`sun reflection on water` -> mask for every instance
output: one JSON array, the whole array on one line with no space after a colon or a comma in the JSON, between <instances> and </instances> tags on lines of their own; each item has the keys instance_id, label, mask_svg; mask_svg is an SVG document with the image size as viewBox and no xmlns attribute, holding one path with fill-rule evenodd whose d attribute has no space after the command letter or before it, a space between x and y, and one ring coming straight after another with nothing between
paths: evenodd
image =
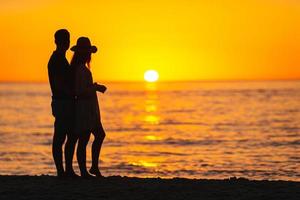
<instances>
[{"instance_id":1,"label":"sun reflection on water","mask_svg":"<svg viewBox=\"0 0 300 200\"><path fill-rule=\"evenodd\" d=\"M146 139L150 141L155 141L162 140L162 138L157 136L152 135L149 135L145 136L145 140Z\"/></svg>"},{"instance_id":2,"label":"sun reflection on water","mask_svg":"<svg viewBox=\"0 0 300 200\"><path fill-rule=\"evenodd\" d=\"M156 83L147 83L146 86L146 94L145 105L144 109L147 114L144 117L144 121L148 123L148 124L152 124L154 125L159 124L160 118L157 113L159 109L157 104L158 98L157 91L157 87Z\"/></svg>"},{"instance_id":3,"label":"sun reflection on water","mask_svg":"<svg viewBox=\"0 0 300 200\"><path fill-rule=\"evenodd\" d=\"M147 82L145 85L146 92L147 91L156 91L157 89L157 83L153 82Z\"/></svg>"},{"instance_id":4,"label":"sun reflection on water","mask_svg":"<svg viewBox=\"0 0 300 200\"><path fill-rule=\"evenodd\" d=\"M144 167L149 168L157 167L158 165L157 163L141 160L137 161L139 162L132 162L131 164L135 166L140 166Z\"/></svg>"},{"instance_id":5,"label":"sun reflection on water","mask_svg":"<svg viewBox=\"0 0 300 200\"><path fill-rule=\"evenodd\" d=\"M146 102L146 107L145 108L146 112L153 112L157 111L157 107L155 103L155 102L152 101L148 102L150 101Z\"/></svg>"},{"instance_id":6,"label":"sun reflection on water","mask_svg":"<svg viewBox=\"0 0 300 200\"><path fill-rule=\"evenodd\" d=\"M158 116L154 115L147 115L146 117L145 115L144 121L149 123L150 124L159 124L159 120L160 118Z\"/></svg>"}]
</instances>

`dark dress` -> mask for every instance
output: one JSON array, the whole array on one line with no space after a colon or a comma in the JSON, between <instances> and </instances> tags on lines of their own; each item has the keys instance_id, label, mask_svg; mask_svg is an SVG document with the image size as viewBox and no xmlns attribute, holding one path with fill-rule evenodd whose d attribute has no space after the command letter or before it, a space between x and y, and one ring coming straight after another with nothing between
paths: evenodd
<instances>
[{"instance_id":1,"label":"dark dress","mask_svg":"<svg viewBox=\"0 0 300 200\"><path fill-rule=\"evenodd\" d=\"M75 93L77 98L75 105L75 130L79 132L94 132L101 127L100 113L97 96L93 81L92 75L90 70L86 66L82 64L83 65L73 66L75 70Z\"/></svg>"}]
</instances>

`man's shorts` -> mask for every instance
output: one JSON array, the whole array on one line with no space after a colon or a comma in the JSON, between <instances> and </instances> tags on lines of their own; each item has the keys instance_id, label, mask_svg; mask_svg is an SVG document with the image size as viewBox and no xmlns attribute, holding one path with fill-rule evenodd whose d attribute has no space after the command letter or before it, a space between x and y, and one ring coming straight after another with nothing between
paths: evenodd
<instances>
[{"instance_id":1,"label":"man's shorts","mask_svg":"<svg viewBox=\"0 0 300 200\"><path fill-rule=\"evenodd\" d=\"M52 114L55 118L55 122L54 124L55 128L57 131L66 132L72 132L74 125L74 119L75 121L74 114L74 100L57 100L53 99L51 104L52 110Z\"/></svg>"}]
</instances>

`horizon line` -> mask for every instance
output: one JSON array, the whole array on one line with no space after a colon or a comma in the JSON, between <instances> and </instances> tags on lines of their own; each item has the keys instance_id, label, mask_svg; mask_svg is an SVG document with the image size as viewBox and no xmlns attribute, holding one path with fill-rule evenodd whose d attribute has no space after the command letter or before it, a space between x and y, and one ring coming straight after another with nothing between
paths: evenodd
<instances>
[{"instance_id":1,"label":"horizon line","mask_svg":"<svg viewBox=\"0 0 300 200\"><path fill-rule=\"evenodd\" d=\"M281 79L201 79L181 80L159 80L156 82L154 83L178 83L183 82L181 83L190 82L267 82L294 81L300 81L300 78L296 78L288 79L283 78ZM147 83L146 81L142 80L103 80L101 81L97 81L95 82L112 83ZM49 81L27 80L22 80L18 81L14 80L0 80L0 83L49 83Z\"/></svg>"}]
</instances>

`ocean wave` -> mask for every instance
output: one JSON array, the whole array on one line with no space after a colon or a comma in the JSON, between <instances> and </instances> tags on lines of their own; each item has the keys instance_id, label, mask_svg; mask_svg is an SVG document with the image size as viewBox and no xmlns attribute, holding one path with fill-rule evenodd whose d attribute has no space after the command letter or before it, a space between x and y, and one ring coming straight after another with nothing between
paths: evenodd
<instances>
[{"instance_id":1,"label":"ocean wave","mask_svg":"<svg viewBox=\"0 0 300 200\"><path fill-rule=\"evenodd\" d=\"M182 146L197 145L201 146L218 145L225 142L225 140L207 140L209 139L201 140L181 139L178 139L170 137L170 138L165 139L156 141L138 142L139 144L150 145L154 145L152 144L159 145L167 145Z\"/></svg>"},{"instance_id":2,"label":"ocean wave","mask_svg":"<svg viewBox=\"0 0 300 200\"><path fill-rule=\"evenodd\" d=\"M128 155L141 156L139 155L148 156L154 156L152 157L159 156L185 156L190 155L189 153L185 153L171 152L156 151L148 152L133 151L129 151L128 154Z\"/></svg>"},{"instance_id":3,"label":"ocean wave","mask_svg":"<svg viewBox=\"0 0 300 200\"><path fill-rule=\"evenodd\" d=\"M31 92L15 91L0 91L0 97L28 97L32 98L33 97L49 97L51 100L51 94L50 92L36 91L37 92L33 91Z\"/></svg>"},{"instance_id":4,"label":"ocean wave","mask_svg":"<svg viewBox=\"0 0 300 200\"><path fill-rule=\"evenodd\" d=\"M133 164L124 162L123 162L116 164L112 164L109 168L109 170L115 171L114 170L119 172L120 171L130 171L131 173L138 174L143 174L151 172L153 172L154 169L150 168L140 165Z\"/></svg>"},{"instance_id":5,"label":"ocean wave","mask_svg":"<svg viewBox=\"0 0 300 200\"><path fill-rule=\"evenodd\" d=\"M197 125L206 126L209 124L201 122L186 121L182 121L168 120L163 120L165 121L161 121L160 124L161 125Z\"/></svg>"},{"instance_id":6,"label":"ocean wave","mask_svg":"<svg viewBox=\"0 0 300 200\"><path fill-rule=\"evenodd\" d=\"M166 112L171 113L192 113L196 111L196 109L172 109L170 110L166 110Z\"/></svg>"},{"instance_id":7,"label":"ocean wave","mask_svg":"<svg viewBox=\"0 0 300 200\"><path fill-rule=\"evenodd\" d=\"M126 127L110 128L109 127L104 129L108 132L141 132L156 131L161 131L161 129L157 128L152 128L136 127Z\"/></svg>"},{"instance_id":8,"label":"ocean wave","mask_svg":"<svg viewBox=\"0 0 300 200\"><path fill-rule=\"evenodd\" d=\"M296 140L292 141L274 141L266 142L260 145L265 146L270 146L279 147L283 146L287 147L294 146L300 146L300 140Z\"/></svg>"},{"instance_id":9,"label":"ocean wave","mask_svg":"<svg viewBox=\"0 0 300 200\"><path fill-rule=\"evenodd\" d=\"M277 127L273 129L277 130L275 129L289 133L300 133L300 127L294 126L296 127L283 126L281 127Z\"/></svg>"}]
</instances>

